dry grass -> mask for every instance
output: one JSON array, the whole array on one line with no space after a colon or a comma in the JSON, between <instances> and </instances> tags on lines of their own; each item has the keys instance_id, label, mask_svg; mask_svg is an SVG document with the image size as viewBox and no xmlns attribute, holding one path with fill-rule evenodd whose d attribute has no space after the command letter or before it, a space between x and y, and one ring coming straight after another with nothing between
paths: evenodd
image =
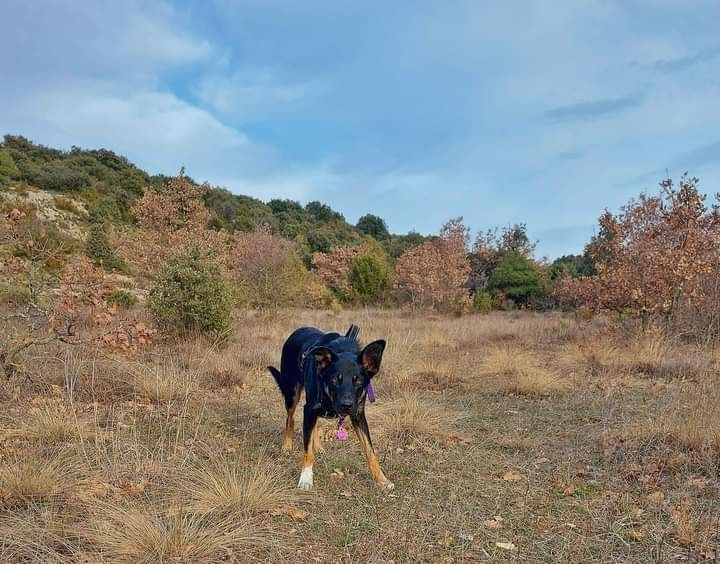
<instances>
[{"instance_id":1,"label":"dry grass","mask_svg":"<svg viewBox=\"0 0 720 564\"><path fill-rule=\"evenodd\" d=\"M183 505L192 511L200 514L213 513L224 515L244 515L283 510L293 504L297 497L294 489L272 461L262 458L255 462L232 460L220 455L214 455L208 460L192 466L184 472L180 482L180 489L183 493Z\"/></svg>"},{"instance_id":2,"label":"dry grass","mask_svg":"<svg viewBox=\"0 0 720 564\"><path fill-rule=\"evenodd\" d=\"M77 534L67 522L67 516L62 513L62 507L50 507L24 509L12 514L0 515L0 562L40 562L50 564L58 564L74 561L73 556L80 556L77 541Z\"/></svg>"},{"instance_id":3,"label":"dry grass","mask_svg":"<svg viewBox=\"0 0 720 564\"><path fill-rule=\"evenodd\" d=\"M0 467L0 501L11 504L26 504L48 501L60 495L68 484L68 468L54 460L33 457L25 459L4 462Z\"/></svg>"},{"instance_id":4,"label":"dry grass","mask_svg":"<svg viewBox=\"0 0 720 564\"><path fill-rule=\"evenodd\" d=\"M172 359L166 359L162 365L137 365L133 371L133 385L136 392L141 398L158 403L182 399L186 399L197 387L198 376L195 371L183 368L179 363Z\"/></svg>"},{"instance_id":5,"label":"dry grass","mask_svg":"<svg viewBox=\"0 0 720 564\"><path fill-rule=\"evenodd\" d=\"M209 516L190 513L178 508L165 509L154 509L150 507L124 506L113 504L99 504L94 508L93 519L86 534L90 543L98 548L113 562L133 564L153 564L161 562L215 562L230 554L238 554L257 548L267 542L267 538L248 522L232 519L216 520Z\"/></svg>"},{"instance_id":6,"label":"dry grass","mask_svg":"<svg viewBox=\"0 0 720 564\"><path fill-rule=\"evenodd\" d=\"M526 351L517 350L505 346L492 349L483 359L482 368L485 373L501 377L497 387L502 393L532 396L543 396L561 393L567 389L567 384L561 380L557 373L543 366L536 356Z\"/></svg>"},{"instance_id":7,"label":"dry grass","mask_svg":"<svg viewBox=\"0 0 720 564\"><path fill-rule=\"evenodd\" d=\"M131 362L100 358L93 351L78 348L67 358L57 343L24 359L28 380L19 377L0 383L4 433L0 434L0 562L224 562L255 561L342 562L473 562L477 561L572 562L713 561L719 544L720 476L718 352L661 334L622 334L597 318L587 322L567 317L516 312L454 318L388 311L333 312L281 310L270 313L239 312L234 338L221 347L198 338L174 342L161 341ZM362 327L361 340L388 339L382 370L374 380L378 401L366 409L382 470L397 486L390 497L375 490L353 432L346 443L335 441L336 422L323 422L330 436L315 463L315 493L296 497L300 450L297 439L292 455L280 451L285 410L266 364L278 365L283 340L301 324L344 332L352 321Z\"/></svg>"},{"instance_id":8,"label":"dry grass","mask_svg":"<svg viewBox=\"0 0 720 564\"><path fill-rule=\"evenodd\" d=\"M403 445L416 441L437 441L448 437L455 429L455 425L463 415L454 410L450 410L432 400L410 393L405 393L397 398L383 403L373 415L373 422L377 422L380 432L398 445Z\"/></svg>"},{"instance_id":9,"label":"dry grass","mask_svg":"<svg viewBox=\"0 0 720 564\"><path fill-rule=\"evenodd\" d=\"M720 461L720 395L715 388L693 393L686 399L684 406L680 407L670 416L669 421L664 425L668 439L682 448L701 453L706 453Z\"/></svg>"},{"instance_id":10,"label":"dry grass","mask_svg":"<svg viewBox=\"0 0 720 564\"><path fill-rule=\"evenodd\" d=\"M585 374L592 377L611 376L613 372L618 367L619 353L618 349L608 338L586 338L568 347L564 365L569 369L578 368Z\"/></svg>"},{"instance_id":11,"label":"dry grass","mask_svg":"<svg viewBox=\"0 0 720 564\"><path fill-rule=\"evenodd\" d=\"M27 411L25 416L11 419L11 428L3 433L6 437L20 437L36 441L42 444L47 445L72 442L75 438L82 438L90 436L93 430L88 421L79 418L72 408L59 401L51 401L42 405L30 407Z\"/></svg>"}]
</instances>

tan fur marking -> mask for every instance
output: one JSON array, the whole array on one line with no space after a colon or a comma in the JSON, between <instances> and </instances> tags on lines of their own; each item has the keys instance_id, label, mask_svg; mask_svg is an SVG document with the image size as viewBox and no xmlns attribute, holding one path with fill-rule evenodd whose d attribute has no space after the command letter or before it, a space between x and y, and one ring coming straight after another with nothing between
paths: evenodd
<instances>
[{"instance_id":1,"label":"tan fur marking","mask_svg":"<svg viewBox=\"0 0 720 564\"><path fill-rule=\"evenodd\" d=\"M303 468L314 465L315 456L316 452L315 447L316 443L319 442L319 438L317 435L319 431L317 422L313 429L310 440L308 446L308 450L303 452L302 467Z\"/></svg>"},{"instance_id":2,"label":"tan fur marking","mask_svg":"<svg viewBox=\"0 0 720 564\"><path fill-rule=\"evenodd\" d=\"M379 483L383 483L388 481L381 468L376 454L367 437L359 428L355 428L355 431L366 458L371 475L374 481Z\"/></svg>"},{"instance_id":3,"label":"tan fur marking","mask_svg":"<svg viewBox=\"0 0 720 564\"><path fill-rule=\"evenodd\" d=\"M292 445L294 433L294 414L300 398L300 388L294 394L292 407L287 410L286 424L283 438L282 449L288 451L292 449Z\"/></svg>"},{"instance_id":4,"label":"tan fur marking","mask_svg":"<svg viewBox=\"0 0 720 564\"><path fill-rule=\"evenodd\" d=\"M320 423L317 421L311 439L311 447L315 454L319 453L324 451L320 435L320 431L319 427Z\"/></svg>"}]
</instances>

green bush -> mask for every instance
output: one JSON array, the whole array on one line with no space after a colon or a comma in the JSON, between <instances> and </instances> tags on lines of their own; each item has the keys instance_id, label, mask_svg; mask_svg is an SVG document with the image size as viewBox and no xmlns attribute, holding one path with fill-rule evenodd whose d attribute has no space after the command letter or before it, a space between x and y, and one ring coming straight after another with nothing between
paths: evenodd
<instances>
[{"instance_id":1,"label":"green bush","mask_svg":"<svg viewBox=\"0 0 720 564\"><path fill-rule=\"evenodd\" d=\"M147 305L150 312L161 326L176 330L196 330L204 334L216 336L226 336L230 333L232 317L232 305L231 293L219 267L208 259L196 248L190 248L170 258L162 267L156 285L150 290Z\"/></svg>"},{"instance_id":2,"label":"green bush","mask_svg":"<svg viewBox=\"0 0 720 564\"><path fill-rule=\"evenodd\" d=\"M86 253L96 264L105 268L122 271L126 271L127 267L122 257L118 256L110 244L103 224L95 223L91 225L86 244Z\"/></svg>"},{"instance_id":3,"label":"green bush","mask_svg":"<svg viewBox=\"0 0 720 564\"><path fill-rule=\"evenodd\" d=\"M366 214L359 219L356 228L362 233L370 236L379 241L389 240L390 236L386 223L381 217L371 214Z\"/></svg>"},{"instance_id":4,"label":"green bush","mask_svg":"<svg viewBox=\"0 0 720 564\"><path fill-rule=\"evenodd\" d=\"M532 260L516 252L509 252L502 257L491 274L488 285L489 290L500 292L515 302L525 304L532 298L537 297L543 294L543 282L537 267Z\"/></svg>"},{"instance_id":5,"label":"green bush","mask_svg":"<svg viewBox=\"0 0 720 564\"><path fill-rule=\"evenodd\" d=\"M107 303L111 305L116 305L123 308L130 308L138 302L138 298L134 295L126 290L120 289L114 289L106 298Z\"/></svg>"},{"instance_id":6,"label":"green bush","mask_svg":"<svg viewBox=\"0 0 720 564\"><path fill-rule=\"evenodd\" d=\"M349 276L350 283L354 297L360 302L365 305L381 301L384 294L390 286L390 271L386 261L381 257L374 254L356 256L352 261Z\"/></svg>"},{"instance_id":7,"label":"green bush","mask_svg":"<svg viewBox=\"0 0 720 564\"><path fill-rule=\"evenodd\" d=\"M490 312L497 307L497 300L488 292L479 290L475 292L473 299L473 308L476 312L485 314Z\"/></svg>"},{"instance_id":8,"label":"green bush","mask_svg":"<svg viewBox=\"0 0 720 564\"><path fill-rule=\"evenodd\" d=\"M17 166L11 154L8 150L2 149L0 152L0 177L11 179L18 179L21 175L20 171Z\"/></svg>"},{"instance_id":9,"label":"green bush","mask_svg":"<svg viewBox=\"0 0 720 564\"><path fill-rule=\"evenodd\" d=\"M100 198L93 202L89 207L89 216L88 218L91 223L97 223L101 224L108 223L119 223L122 219L122 213L116 201L106 198Z\"/></svg>"}]
</instances>

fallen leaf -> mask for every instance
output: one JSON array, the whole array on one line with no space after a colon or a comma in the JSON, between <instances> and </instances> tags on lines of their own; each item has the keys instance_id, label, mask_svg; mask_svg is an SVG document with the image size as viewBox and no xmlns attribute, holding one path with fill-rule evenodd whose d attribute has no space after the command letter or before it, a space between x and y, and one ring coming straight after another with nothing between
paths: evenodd
<instances>
[{"instance_id":1,"label":"fallen leaf","mask_svg":"<svg viewBox=\"0 0 720 564\"><path fill-rule=\"evenodd\" d=\"M448 436L446 440L446 444L451 446L454 445L464 445L468 444L472 442L472 438L462 435L458 433L453 433Z\"/></svg>"},{"instance_id":2,"label":"fallen leaf","mask_svg":"<svg viewBox=\"0 0 720 564\"><path fill-rule=\"evenodd\" d=\"M497 518L492 518L494 519L489 519L484 521L483 524L486 528L490 529L495 530L502 528L502 524L501 521L497 520Z\"/></svg>"},{"instance_id":3,"label":"fallen leaf","mask_svg":"<svg viewBox=\"0 0 720 564\"><path fill-rule=\"evenodd\" d=\"M501 549L509 551L515 551L517 547L511 542L497 542L496 541L495 546Z\"/></svg>"},{"instance_id":4,"label":"fallen leaf","mask_svg":"<svg viewBox=\"0 0 720 564\"><path fill-rule=\"evenodd\" d=\"M523 479L523 477L520 473L510 470L503 475L502 479L505 481L519 481Z\"/></svg>"},{"instance_id":5,"label":"fallen leaf","mask_svg":"<svg viewBox=\"0 0 720 564\"><path fill-rule=\"evenodd\" d=\"M633 541L637 541L635 542L642 540L644 537L644 533L641 531L633 530L628 532L627 531L626 537L627 539Z\"/></svg>"},{"instance_id":6,"label":"fallen leaf","mask_svg":"<svg viewBox=\"0 0 720 564\"><path fill-rule=\"evenodd\" d=\"M574 495L576 491L576 487L575 485L571 483L566 486L563 491L563 495L566 497L572 496Z\"/></svg>"},{"instance_id":7,"label":"fallen leaf","mask_svg":"<svg viewBox=\"0 0 720 564\"><path fill-rule=\"evenodd\" d=\"M649 501L653 503L659 504L663 502L665 498L665 493L661 491L657 491L647 495L646 498Z\"/></svg>"},{"instance_id":8,"label":"fallen leaf","mask_svg":"<svg viewBox=\"0 0 720 564\"><path fill-rule=\"evenodd\" d=\"M542 457L535 460L535 464L544 464L550 462L550 459L549 459L545 457Z\"/></svg>"},{"instance_id":9,"label":"fallen leaf","mask_svg":"<svg viewBox=\"0 0 720 564\"><path fill-rule=\"evenodd\" d=\"M308 516L308 512L306 511L294 508L289 508L286 512L291 519L295 521L302 521Z\"/></svg>"}]
</instances>

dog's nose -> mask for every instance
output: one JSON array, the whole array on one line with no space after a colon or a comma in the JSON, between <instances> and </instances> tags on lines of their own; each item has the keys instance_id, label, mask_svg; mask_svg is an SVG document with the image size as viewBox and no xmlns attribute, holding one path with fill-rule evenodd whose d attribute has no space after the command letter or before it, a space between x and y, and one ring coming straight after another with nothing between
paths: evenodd
<instances>
[{"instance_id":1,"label":"dog's nose","mask_svg":"<svg viewBox=\"0 0 720 564\"><path fill-rule=\"evenodd\" d=\"M349 401L343 401L341 404L340 408L346 411L350 411L352 409L353 405L352 401L348 402Z\"/></svg>"}]
</instances>

